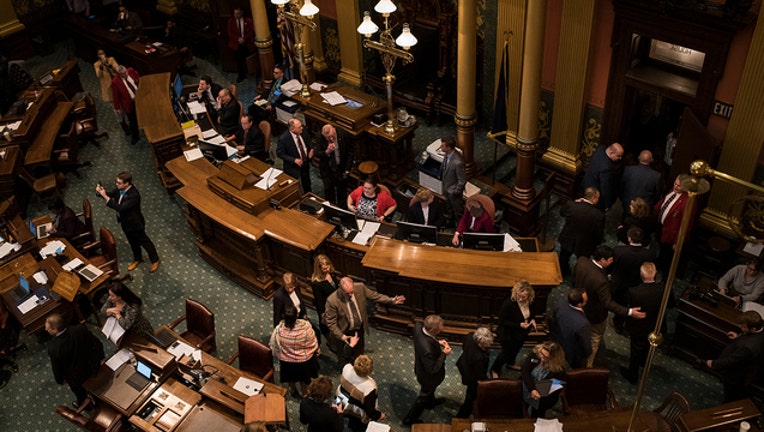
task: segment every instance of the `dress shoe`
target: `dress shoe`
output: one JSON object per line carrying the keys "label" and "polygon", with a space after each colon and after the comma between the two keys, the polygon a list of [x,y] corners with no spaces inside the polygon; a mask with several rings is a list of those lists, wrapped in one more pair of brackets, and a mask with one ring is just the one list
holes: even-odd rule
{"label": "dress shoe", "polygon": [[156,262],[152,263],[150,267],[150,271],[151,273],[155,272],[158,268],[160,264],[160,262],[158,259]]}
{"label": "dress shoe", "polygon": [[132,262],[127,266],[128,271],[132,271],[135,270],[142,261],[139,261],[137,260]]}
{"label": "dress shoe", "polygon": [[629,370],[625,367],[621,366],[619,370],[622,377],[626,379],[629,383],[633,385],[637,385],[638,383],[638,377],[636,377],[630,374]]}

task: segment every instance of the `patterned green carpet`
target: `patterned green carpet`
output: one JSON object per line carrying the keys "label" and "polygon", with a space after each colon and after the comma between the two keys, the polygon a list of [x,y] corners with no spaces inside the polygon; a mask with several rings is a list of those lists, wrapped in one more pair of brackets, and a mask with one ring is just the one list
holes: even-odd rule
{"label": "patterned green carpet", "polygon": [[[133,173],[135,184],[143,196],[143,211],[148,222],[147,232],[157,246],[163,264],[155,274],[150,274],[145,263],[132,273],[134,279],[130,286],[144,299],[144,310],[154,326],[170,322],[183,313],[183,298],[191,297],[203,302],[217,314],[217,357],[225,359],[236,351],[235,339],[238,334],[244,334],[266,341],[271,331],[271,305],[244,290],[210,267],[199,257],[193,245],[193,237],[185,222],[180,202],[168,197],[154,172],[148,144],[143,140],[133,147],[123,134],[110,105],[100,100],[100,91],[91,65],[80,60],[80,78],[85,89],[98,99],[99,127],[109,132],[110,138],[102,141],[101,150],[88,145],[81,150],[80,159],[92,161],[93,167],[80,169],[81,180],[70,174],[64,196],[69,205],[78,210],[82,198],[89,198],[93,204],[95,226],[106,225],[117,237],[121,271],[125,272],[130,259],[129,247],[116,221],[114,213],[94,197],[93,189],[98,181],[111,185],[117,172],[127,169]],[[21,339],[30,349],[15,356],[21,369],[0,392],[0,431],[41,431],[74,430],[74,426],[54,414],[55,405],[68,405],[73,398],[68,387],[55,385],[45,349],[47,335],[22,334]],[[400,421],[419,391],[413,373],[413,347],[409,338],[378,331],[372,327],[366,346],[377,366],[374,375],[380,387],[380,409],[387,413],[387,423],[401,431]],[[693,369],[690,365],[659,352],[649,381],[643,407],[652,410],[671,391],[678,390],[688,398],[694,409],[721,403],[721,386],[717,379]],[[426,422],[449,422],[461,404],[464,390],[455,363],[461,350],[457,347],[447,361],[447,377],[436,393],[448,400],[445,404],[423,414]],[[611,383],[621,407],[633,404],[636,389],[620,377],[617,367],[628,364],[628,340],[609,331],[607,335],[607,353],[603,360],[612,371]],[[70,43],[60,43],[54,55],[31,58],[26,65],[34,77],[72,57],[73,48]],[[454,133],[456,128],[445,120],[442,127],[420,126],[415,139],[415,150],[419,151],[444,133]],[[221,86],[232,83],[235,75],[223,73],[204,60],[196,59],[197,75],[210,74]],[[480,167],[488,166],[493,157],[493,144],[477,131],[476,158]],[[514,160],[503,147],[499,152],[498,178],[512,178]],[[320,361],[323,372],[337,379],[335,359],[327,348]],[[292,428],[304,431],[298,420],[298,402],[288,397],[288,408]],[[247,103],[254,94],[255,80],[251,78],[239,85],[241,99]],[[550,234],[556,235],[560,228],[560,221],[556,216],[550,226]],[[568,288],[564,284],[553,291],[553,298],[560,298]],[[184,84],[196,83],[197,77],[183,76]],[[41,213],[42,209],[29,208],[30,215]],[[320,192],[321,182],[315,177],[314,182]],[[113,351],[113,346],[107,345],[107,354]],[[90,330],[99,331],[93,324]]]}

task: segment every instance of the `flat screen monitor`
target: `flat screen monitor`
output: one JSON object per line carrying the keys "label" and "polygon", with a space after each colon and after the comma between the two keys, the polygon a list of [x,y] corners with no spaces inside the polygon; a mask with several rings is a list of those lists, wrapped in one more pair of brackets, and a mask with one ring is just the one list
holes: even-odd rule
{"label": "flat screen monitor", "polygon": [[463,247],[466,249],[484,250],[493,251],[503,251],[505,238],[504,234],[486,233],[462,233],[462,239]]}
{"label": "flat screen monitor", "polygon": [[136,371],[148,379],[151,380],[152,376],[152,371],[149,365],[139,360],[138,359],[136,367]]}
{"label": "flat screen monitor", "polygon": [[347,229],[357,229],[358,227],[355,214],[349,211],[327,204],[323,204],[325,216],[327,222],[339,227],[343,227]]}
{"label": "flat screen monitor", "polygon": [[176,76],[172,86],[172,99],[174,102],[174,108],[176,112],[179,108],[179,101],[182,95],[183,89],[183,85],[180,76],[179,72]]}
{"label": "flat screen monitor", "polygon": [[406,222],[397,222],[395,237],[396,239],[419,243],[431,243],[435,244],[437,241],[437,227],[433,226],[419,224]]}
{"label": "flat screen monitor", "polygon": [[224,161],[228,159],[228,155],[227,151],[226,146],[219,146],[214,144],[210,144],[202,141],[198,141],[198,146],[201,151],[205,157],[210,157],[220,161]]}

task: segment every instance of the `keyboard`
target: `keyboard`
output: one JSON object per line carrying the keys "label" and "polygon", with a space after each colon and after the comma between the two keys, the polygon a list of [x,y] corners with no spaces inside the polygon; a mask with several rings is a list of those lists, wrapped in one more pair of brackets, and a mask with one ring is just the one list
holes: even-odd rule
{"label": "keyboard", "polygon": [[162,348],[166,348],[170,346],[175,343],[177,339],[176,339],[174,335],[168,331],[163,329],[158,332],[155,336],[158,343]]}
{"label": "keyboard", "polygon": [[128,379],[126,382],[127,384],[139,392],[143,390],[150,381],[149,379],[137,372],[134,372]]}

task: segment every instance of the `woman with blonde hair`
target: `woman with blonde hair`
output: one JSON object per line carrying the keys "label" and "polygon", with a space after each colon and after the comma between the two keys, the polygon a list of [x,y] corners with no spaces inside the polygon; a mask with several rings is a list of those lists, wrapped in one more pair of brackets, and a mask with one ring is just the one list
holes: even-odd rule
{"label": "woman with blonde hair", "polygon": [[515,362],[517,356],[531,330],[535,331],[537,327],[530,308],[535,296],[535,292],[532,286],[526,281],[519,281],[514,286],[509,297],[506,298],[500,308],[498,316],[499,321],[497,330],[502,349],[492,367],[492,376],[496,378],[501,374],[502,368],[505,364],[516,371],[522,369]]}
{"label": "woman with blonde hair", "polygon": [[444,226],[444,211],[439,201],[435,200],[435,195],[431,190],[425,187],[420,187],[412,199],[408,210],[406,219],[408,222],[439,227]]}
{"label": "woman with blonde hair", "polygon": [[324,335],[328,335],[329,331],[325,321],[325,307],[327,298],[338,288],[341,277],[336,271],[330,259],[324,254],[315,256],[313,273],[311,277],[311,284],[314,300],[314,305],[318,315],[320,332]]}
{"label": "woman with blonde hair", "polygon": [[530,418],[544,418],[546,411],[557,403],[559,398],[559,390],[543,396],[537,389],[537,385],[543,380],[555,379],[560,380],[564,377],[565,354],[561,346],[554,342],[548,341],[535,346],[532,352],[527,356],[522,368],[521,376],[523,383],[523,399],[531,407]]}

